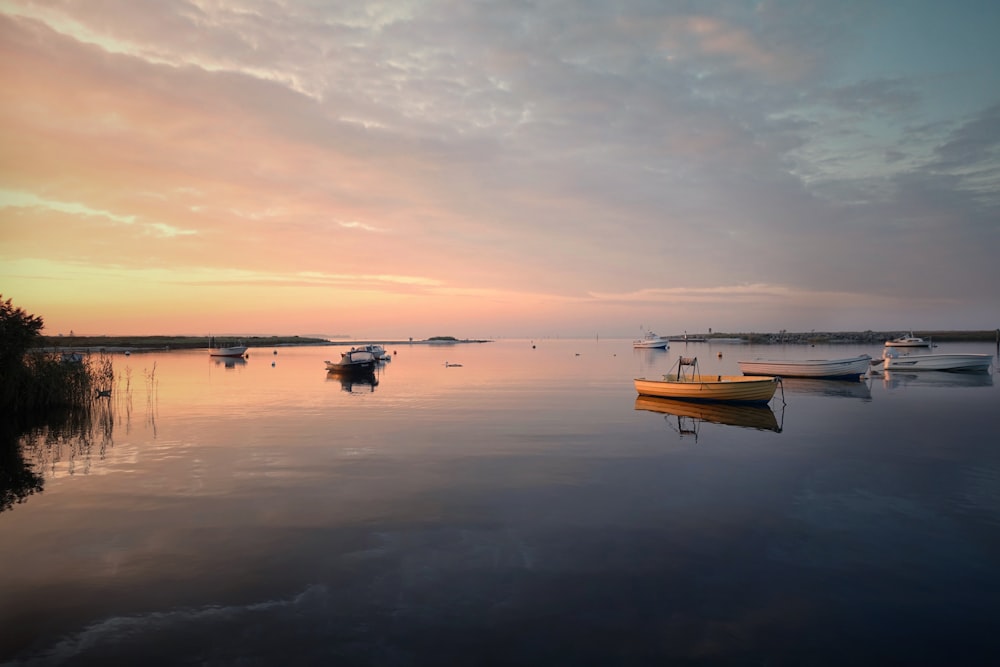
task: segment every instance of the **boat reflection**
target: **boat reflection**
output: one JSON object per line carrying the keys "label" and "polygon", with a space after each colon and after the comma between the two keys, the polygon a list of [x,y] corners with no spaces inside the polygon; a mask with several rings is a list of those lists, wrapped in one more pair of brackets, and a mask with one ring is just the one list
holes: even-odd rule
{"label": "boat reflection", "polygon": [[656,348],[633,348],[633,355],[638,362],[638,375],[647,375],[665,372],[669,365],[670,356],[668,349]]}
{"label": "boat reflection", "polygon": [[785,390],[793,394],[818,395],[858,399],[864,401],[872,401],[870,381],[860,380],[840,380],[797,378],[782,378],[782,385]]}
{"label": "boat reflection", "polygon": [[212,356],[211,358],[215,366],[223,366],[227,369],[232,369],[246,366],[247,360],[242,357],[232,357]]}
{"label": "boat reflection", "polygon": [[327,372],[326,382],[339,382],[343,391],[350,393],[356,393],[373,392],[379,383],[378,377],[373,370],[368,372],[357,372],[345,373]]}
{"label": "boat reflection", "polygon": [[994,385],[993,375],[988,373],[971,373],[940,371],[922,371],[918,373],[909,373],[897,371],[883,371],[882,378],[884,387],[891,390],[910,386],[915,387],[989,387]]}
{"label": "boat reflection", "polygon": [[680,436],[693,435],[697,442],[699,423],[706,422],[781,433],[782,428],[773,410],[768,405],[745,405],[721,403],[702,403],[646,396],[637,396],[634,409],[664,414],[669,426],[678,432]]}

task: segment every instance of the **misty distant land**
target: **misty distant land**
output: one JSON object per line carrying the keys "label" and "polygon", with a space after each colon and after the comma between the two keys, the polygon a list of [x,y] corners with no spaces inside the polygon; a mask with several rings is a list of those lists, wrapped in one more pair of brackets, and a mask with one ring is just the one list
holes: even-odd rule
{"label": "misty distant land", "polygon": [[[348,340],[348,336],[332,338],[296,336],[125,336],[60,335],[39,337],[36,347],[61,349],[68,348],[101,351],[188,349],[211,348],[213,341],[217,346],[240,344],[253,348],[331,345],[339,346],[378,343],[384,345],[488,343],[490,339],[462,339],[451,336],[436,336],[425,339],[390,340],[384,339]],[[911,331],[891,331],[833,332],[733,332],[687,333],[686,337],[723,342],[760,344],[880,344]],[[936,342],[1000,342],[1000,329],[995,330],[948,331],[911,330],[914,335]],[[684,334],[670,334],[673,344],[684,344]]]}

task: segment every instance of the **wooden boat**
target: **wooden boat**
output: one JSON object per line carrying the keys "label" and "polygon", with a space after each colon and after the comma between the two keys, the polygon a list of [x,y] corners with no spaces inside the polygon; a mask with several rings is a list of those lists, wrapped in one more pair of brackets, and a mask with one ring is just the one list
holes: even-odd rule
{"label": "wooden boat", "polygon": [[676,368],[676,372],[665,374],[662,380],[634,378],[634,386],[639,395],[695,401],[712,401],[766,404],[773,396],[781,379],[775,377],[703,375],[698,372],[696,357],[692,358],[680,357],[672,369]]}
{"label": "wooden boat", "polygon": [[756,375],[804,378],[829,379],[847,379],[856,380],[869,371],[871,355],[864,354],[856,357],[827,360],[766,360],[758,359],[750,361],[737,361],[739,366],[744,375],[758,376]]}
{"label": "wooden boat", "polygon": [[988,372],[993,360],[993,355],[987,354],[953,353],[901,354],[895,350],[885,350],[883,354],[883,368],[887,371],[930,371],[973,372]]}
{"label": "wooden boat", "polygon": [[637,396],[633,409],[648,411],[706,422],[779,432],[781,428],[772,409],[766,405],[719,403],[701,403],[682,400],[644,396]]}
{"label": "wooden boat", "polygon": [[351,348],[349,351],[343,352],[339,361],[335,362],[327,360],[325,362],[327,371],[331,373],[347,374],[348,373],[373,373],[375,368],[376,362],[373,354],[369,351],[362,349]]}
{"label": "wooden boat", "polygon": [[642,338],[633,341],[633,348],[652,349],[666,349],[669,347],[669,343],[668,339],[658,335],[651,331],[647,331]]}
{"label": "wooden boat", "polygon": [[912,332],[910,333],[885,342],[885,346],[890,347],[931,347],[932,344],[930,340],[926,340],[920,337],[914,336]]}

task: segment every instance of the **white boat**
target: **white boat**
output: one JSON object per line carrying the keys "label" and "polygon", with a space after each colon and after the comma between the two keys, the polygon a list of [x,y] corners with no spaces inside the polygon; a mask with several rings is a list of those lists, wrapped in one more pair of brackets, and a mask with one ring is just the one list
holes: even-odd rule
{"label": "white boat", "polygon": [[932,371],[987,372],[993,361],[993,354],[953,353],[901,354],[896,350],[888,349],[883,352],[883,367],[885,371]]}
{"label": "white boat", "polygon": [[210,356],[219,357],[242,357],[246,354],[248,347],[244,345],[240,344],[224,347],[215,347],[214,342],[214,338],[210,343]]}
{"label": "white boat", "polygon": [[654,349],[667,349],[669,346],[669,340],[666,338],[658,335],[651,331],[647,331],[642,338],[633,341],[633,348]]}
{"label": "white boat", "polygon": [[328,360],[325,361],[327,371],[333,373],[351,373],[374,372],[376,361],[372,353],[367,350],[355,348],[351,348],[351,350],[341,353],[341,360],[335,362]]}
{"label": "white boat", "polygon": [[914,336],[912,332],[910,333],[885,342],[885,346],[890,347],[931,347],[932,344],[930,340],[926,340],[920,337]]}
{"label": "white boat", "polygon": [[360,348],[371,353],[376,361],[390,361],[391,357],[385,350],[383,346],[379,344],[367,344]]}
{"label": "white boat", "polygon": [[737,361],[741,371],[744,375],[758,376],[757,375],[801,378],[844,379],[856,380],[868,372],[871,361],[870,355],[864,354],[856,357],[837,359],[801,360],[768,360],[758,359],[750,361]]}

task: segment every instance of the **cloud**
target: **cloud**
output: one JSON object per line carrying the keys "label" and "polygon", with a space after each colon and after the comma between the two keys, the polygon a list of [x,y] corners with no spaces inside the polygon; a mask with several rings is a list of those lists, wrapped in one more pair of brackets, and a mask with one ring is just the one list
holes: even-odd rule
{"label": "cloud", "polygon": [[[171,267],[179,271],[234,271],[298,283],[301,275],[416,276],[460,293],[544,295],[559,303],[586,302],[589,294],[652,294],[676,288],[731,290],[737,284],[814,290],[818,298],[869,291],[915,300],[924,292],[923,269],[905,255],[948,228],[946,256],[991,274],[983,262],[997,205],[997,102],[945,114],[931,77],[874,64],[852,73],[842,64],[864,48],[874,11],[863,2],[659,3],[374,3],[340,6],[291,2],[279,13],[267,2],[165,4],[148,7],[105,0],[98,11],[10,2],[0,14],[0,188],[24,200],[59,204],[4,210],[0,255],[112,266],[124,272]],[[933,287],[938,292],[983,295],[981,275],[953,275]],[[45,245],[57,228],[67,240]]]}

